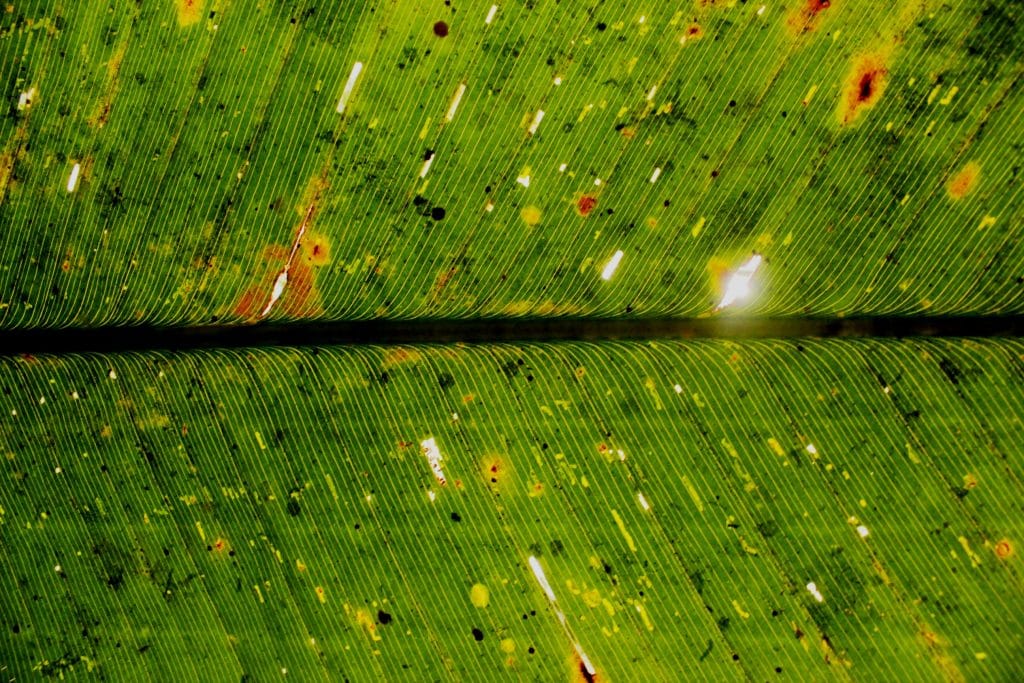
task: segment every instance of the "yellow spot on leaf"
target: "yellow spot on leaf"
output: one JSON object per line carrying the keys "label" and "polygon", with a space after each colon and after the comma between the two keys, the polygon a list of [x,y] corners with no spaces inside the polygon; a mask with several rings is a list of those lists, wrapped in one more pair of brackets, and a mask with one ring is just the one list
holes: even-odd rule
{"label": "yellow spot on leaf", "polygon": [[687,491],[697,508],[699,512],[703,512],[703,507],[702,500],[696,488],[686,475],[682,475],[682,482]]}
{"label": "yellow spot on leaf", "polygon": [[977,567],[981,565],[981,559],[971,548],[968,539],[964,536],[959,536],[958,541],[971,561],[972,567]]}
{"label": "yellow spot on leaf", "polygon": [[528,205],[521,210],[521,219],[529,226],[533,227],[540,223],[542,215],[541,210],[537,207],[533,205]]}
{"label": "yellow spot on leaf", "polygon": [[595,608],[601,605],[601,597],[599,592],[596,588],[583,592],[581,597],[586,605],[591,608]]}
{"label": "yellow spot on leaf", "polygon": [[365,609],[359,608],[356,613],[356,621],[361,626],[369,633],[373,641],[380,641],[381,637],[377,632],[376,624],[368,611]]}
{"label": "yellow spot on leaf", "polygon": [[175,0],[177,18],[179,26],[183,27],[190,26],[196,23],[201,19],[205,3],[205,0]]}
{"label": "yellow spot on leaf", "polygon": [[481,609],[486,608],[489,604],[489,589],[483,584],[477,583],[472,586],[470,593],[470,599],[472,604],[476,607]]}
{"label": "yellow spot on leaf", "polygon": [[636,552],[637,548],[633,538],[626,528],[624,521],[616,510],[612,510],[612,514],[615,521],[628,546],[632,552]]}

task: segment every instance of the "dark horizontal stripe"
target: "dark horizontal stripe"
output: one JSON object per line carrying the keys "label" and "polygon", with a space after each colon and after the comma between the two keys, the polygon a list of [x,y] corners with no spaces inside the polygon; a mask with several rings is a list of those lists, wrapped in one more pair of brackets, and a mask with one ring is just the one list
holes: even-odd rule
{"label": "dark horizontal stripe", "polygon": [[80,352],[115,352],[151,350],[371,344],[534,342],[566,340],[646,340],[702,338],[741,339],[749,338],[846,337],[1019,337],[1024,331],[1024,316],[977,316],[973,317],[874,317],[833,319],[797,318],[749,319],[730,317],[699,319],[537,319],[412,320],[267,323],[248,325],[184,327],[127,327],[14,330],[0,332],[0,354],[62,354]]}

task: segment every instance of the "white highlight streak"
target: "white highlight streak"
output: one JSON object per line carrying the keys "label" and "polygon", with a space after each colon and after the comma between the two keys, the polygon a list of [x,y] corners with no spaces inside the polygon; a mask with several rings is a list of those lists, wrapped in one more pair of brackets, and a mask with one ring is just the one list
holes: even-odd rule
{"label": "white highlight streak", "polygon": [[436,478],[441,486],[446,486],[446,479],[440,464],[443,458],[437,445],[435,439],[432,437],[421,442],[422,451],[427,459]]}
{"label": "white highlight streak", "polygon": [[336,110],[339,114],[343,113],[360,74],[363,68],[363,63],[357,61],[354,65],[339,101]]}
{"label": "white highlight streak", "polygon": [[605,266],[601,276],[603,280],[607,281],[611,279],[618,267],[624,255],[623,250],[617,250]]}
{"label": "white highlight streak", "polygon": [[642,493],[638,493],[638,498],[641,505],[645,511],[650,509],[650,506],[646,499]]}
{"label": "white highlight streak", "polygon": [[530,175],[524,175],[517,178],[517,183],[521,184],[524,187],[528,188],[530,184]]}
{"label": "white highlight streak", "polygon": [[647,101],[649,102],[653,101],[655,95],[657,90],[657,85],[653,85],[655,86],[652,86],[647,95]]}
{"label": "white highlight streak", "polygon": [[75,163],[71,171],[69,178],[67,182],[67,192],[72,193],[76,188],[80,171],[80,163]]}
{"label": "white highlight streak", "polygon": [[528,131],[530,135],[534,135],[537,131],[542,120],[545,114],[544,110],[538,110],[535,115],[531,124]]}
{"label": "white highlight streak", "polygon": [[727,285],[725,294],[715,310],[721,310],[739,300],[748,296],[750,292],[750,282],[763,260],[761,254],[755,254],[732,275]]}
{"label": "white highlight streak", "polygon": [[451,122],[453,119],[457,109],[466,90],[466,83],[460,83],[452,99],[445,117],[445,122]]}
{"label": "white highlight streak", "polygon": [[491,24],[498,10],[498,5],[492,5],[489,11],[485,20],[485,24]]}
{"label": "white highlight streak", "polygon": [[865,538],[869,535],[869,531],[866,526],[862,525],[858,525],[857,530],[858,534],[863,538]]}
{"label": "white highlight streak", "polygon": [[436,155],[432,152],[429,157],[425,160],[419,176],[421,179],[425,178],[433,161]]}
{"label": "white highlight streak", "polygon": [[656,167],[654,170],[650,179],[650,183],[655,183],[660,176],[662,170],[660,167]]}
{"label": "white highlight streak", "polygon": [[808,591],[813,595],[817,602],[821,603],[825,600],[814,582],[811,582],[806,585]]}
{"label": "white highlight streak", "polygon": [[548,597],[549,601],[553,602],[557,601],[555,595],[546,577],[543,569],[536,557],[529,555],[528,562],[538,582]]}
{"label": "white highlight streak", "polygon": [[279,275],[275,282],[271,297],[263,311],[261,312],[260,317],[265,317],[271,310],[283,293],[288,281],[288,271],[287,266]]}
{"label": "white highlight streak", "polygon": [[592,676],[595,674],[595,670],[592,664],[587,656],[583,651],[581,647],[578,643],[574,643],[574,647],[582,662],[586,668],[587,672]]}

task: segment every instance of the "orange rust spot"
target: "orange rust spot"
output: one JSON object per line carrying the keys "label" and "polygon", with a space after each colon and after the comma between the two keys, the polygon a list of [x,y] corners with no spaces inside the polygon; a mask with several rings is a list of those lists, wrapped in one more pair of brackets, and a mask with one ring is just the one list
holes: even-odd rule
{"label": "orange rust spot", "polygon": [[1013,547],[1009,540],[1004,538],[997,542],[994,549],[996,556],[1002,559],[1006,559],[1012,556],[1014,551]]}
{"label": "orange rust spot", "polygon": [[686,38],[689,40],[696,40],[701,38],[704,34],[702,27],[697,23],[692,23],[686,30]]}
{"label": "orange rust spot", "polygon": [[228,549],[228,544],[226,540],[220,537],[218,537],[212,545],[212,549],[218,553],[222,553]]}
{"label": "orange rust spot", "polygon": [[576,204],[576,210],[579,215],[585,217],[597,206],[597,198],[591,195],[582,195],[578,200]]}
{"label": "orange rust spot", "polygon": [[631,127],[624,127],[621,131],[622,136],[628,139],[633,139],[636,134],[636,130]]}
{"label": "orange rust spot", "polygon": [[462,401],[464,404],[468,404],[474,401],[475,399],[475,395],[471,393],[467,394],[462,397]]}
{"label": "orange rust spot", "polygon": [[71,265],[70,260],[66,259],[62,262],[61,267],[62,271],[66,273],[67,271],[68,273],[71,269]]}
{"label": "orange rust spot", "polygon": [[866,111],[875,106],[881,98],[885,90],[888,71],[888,56],[880,52],[858,56],[853,62],[844,82],[843,90],[836,113],[838,123],[842,126],[852,125]]}
{"label": "orange rust spot", "polygon": [[961,170],[951,177],[946,186],[947,192],[950,198],[956,200],[960,200],[972,192],[977,185],[980,178],[981,170],[980,164],[972,160],[964,166]]}
{"label": "orange rust spot", "polygon": [[175,0],[177,18],[179,26],[184,27],[190,26],[196,24],[201,19],[205,3],[205,0]]}

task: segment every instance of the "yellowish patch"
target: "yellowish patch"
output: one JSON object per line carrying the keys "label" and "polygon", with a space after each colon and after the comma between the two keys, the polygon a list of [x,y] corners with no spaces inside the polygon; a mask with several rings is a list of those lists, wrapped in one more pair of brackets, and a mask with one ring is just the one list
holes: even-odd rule
{"label": "yellowish patch", "polygon": [[179,26],[184,27],[190,26],[198,23],[202,16],[205,4],[205,0],[175,0],[177,18]]}
{"label": "yellowish patch", "polygon": [[729,272],[729,263],[723,259],[718,257],[712,257],[708,262],[707,268],[711,281],[712,289],[717,296],[721,296],[724,291],[724,282]]}
{"label": "yellowish patch", "polygon": [[389,349],[383,354],[382,365],[385,369],[401,365],[418,363],[422,358],[421,353],[417,350],[412,348],[398,347],[394,347]]}
{"label": "yellowish patch", "polygon": [[489,589],[483,584],[477,583],[472,586],[470,593],[470,599],[472,604],[476,607],[481,609],[486,608],[489,604]]}
{"label": "yellowish patch", "polygon": [[304,258],[310,266],[319,267],[326,265],[330,262],[330,242],[323,234],[310,232],[306,234],[301,244]]}
{"label": "yellowish patch", "polygon": [[981,171],[980,164],[975,161],[969,161],[961,170],[951,177],[946,186],[947,193],[951,199],[956,200],[962,199],[975,190],[980,179]]}
{"label": "yellowish patch", "polygon": [[505,638],[500,642],[500,647],[503,652],[507,654],[511,654],[515,651],[516,647],[515,641],[510,638]]}
{"label": "yellowish patch", "polygon": [[110,425],[104,425],[101,429],[100,436],[104,438],[110,438],[112,435],[112,429]]}
{"label": "yellowish patch", "polygon": [[537,207],[533,205],[530,205],[523,208],[521,212],[521,218],[527,225],[533,227],[540,223],[542,215],[541,210]]}
{"label": "yellowish patch", "polygon": [[373,641],[380,641],[381,637],[377,631],[376,624],[370,614],[366,609],[358,609],[356,613],[356,622],[367,631]]}

